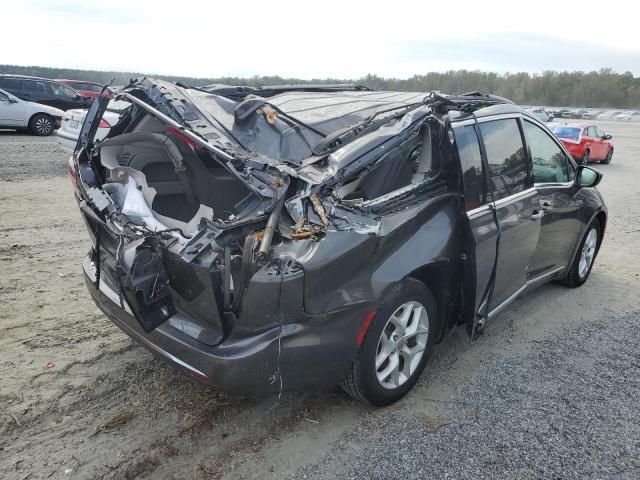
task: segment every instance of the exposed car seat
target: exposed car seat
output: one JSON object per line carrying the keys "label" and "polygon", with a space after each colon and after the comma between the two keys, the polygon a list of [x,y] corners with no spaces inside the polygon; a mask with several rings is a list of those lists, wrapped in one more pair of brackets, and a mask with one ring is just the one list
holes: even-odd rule
{"label": "exposed car seat", "polygon": [[[197,212],[200,204],[211,207],[218,218],[228,215],[238,203],[250,194],[248,188],[221,165],[206,154],[194,152],[189,146],[179,141],[173,143],[168,135],[145,132],[134,132],[106,140],[101,147],[101,162],[106,168],[127,167],[139,171],[144,175],[147,185],[156,191],[151,208],[158,214],[186,222]],[[185,168],[182,179],[179,174],[167,148],[162,142],[172,142],[167,144],[177,149]]]}

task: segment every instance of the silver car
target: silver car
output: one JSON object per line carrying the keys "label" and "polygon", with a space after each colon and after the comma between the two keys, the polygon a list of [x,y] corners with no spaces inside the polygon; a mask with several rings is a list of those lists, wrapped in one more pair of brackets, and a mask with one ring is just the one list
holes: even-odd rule
{"label": "silver car", "polygon": [[542,108],[529,108],[528,111],[530,112],[540,120],[546,122],[552,121],[553,117],[551,113],[550,113],[546,110]]}

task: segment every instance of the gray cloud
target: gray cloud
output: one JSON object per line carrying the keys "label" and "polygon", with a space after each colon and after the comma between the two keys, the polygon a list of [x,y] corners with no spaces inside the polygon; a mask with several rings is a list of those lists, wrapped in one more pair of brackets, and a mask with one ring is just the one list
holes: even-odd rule
{"label": "gray cloud", "polygon": [[[438,63],[457,64],[459,68],[466,68],[464,64],[483,65],[483,70],[506,72],[526,71],[531,72],[540,72],[546,70],[578,70],[589,71],[609,67],[618,72],[630,71],[635,75],[640,75],[640,52],[637,45],[631,45],[626,48],[613,48],[577,40],[573,41],[542,35],[511,33],[489,33],[483,36],[454,39],[435,39],[418,43],[412,42],[399,42],[393,46],[397,60],[415,63],[423,61],[430,64]],[[461,38],[465,32],[460,32]]]}

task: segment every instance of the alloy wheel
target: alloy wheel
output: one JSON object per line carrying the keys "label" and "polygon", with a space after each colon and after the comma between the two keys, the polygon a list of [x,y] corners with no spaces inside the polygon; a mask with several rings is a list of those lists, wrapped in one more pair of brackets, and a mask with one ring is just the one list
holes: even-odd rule
{"label": "alloy wheel", "polygon": [[53,124],[49,118],[43,116],[38,118],[35,123],[35,128],[39,134],[45,136],[50,134],[53,129]]}
{"label": "alloy wheel", "polygon": [[397,308],[388,320],[381,334],[376,351],[375,364],[377,379],[381,386],[388,389],[398,388],[409,380],[418,367],[426,349],[429,327],[429,318],[426,308],[418,301],[409,301]]}
{"label": "alloy wheel", "polygon": [[582,249],[578,269],[578,274],[581,279],[584,279],[588,273],[594,257],[597,245],[598,234],[595,228],[591,228],[586,237]]}

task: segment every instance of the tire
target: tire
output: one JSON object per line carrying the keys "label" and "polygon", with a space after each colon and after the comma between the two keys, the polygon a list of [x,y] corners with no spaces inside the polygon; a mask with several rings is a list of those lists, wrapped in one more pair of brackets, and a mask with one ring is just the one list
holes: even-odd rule
{"label": "tire", "polygon": [[48,136],[52,134],[55,127],[55,123],[52,117],[46,114],[39,113],[32,116],[29,122],[29,129],[34,135],[41,136]]}
{"label": "tire", "polygon": [[590,154],[590,150],[588,149],[587,148],[580,159],[580,164],[583,165],[587,165],[589,161]]}
{"label": "tire", "polygon": [[[376,314],[356,355],[351,368],[342,384],[342,388],[357,400],[376,406],[386,406],[399,400],[407,394],[418,380],[430,356],[437,330],[437,306],[434,296],[423,283],[412,278],[406,278],[392,287],[381,297]],[[396,326],[403,324],[403,319],[406,329],[402,330]],[[376,359],[383,359],[376,369]],[[387,371],[392,372],[385,377]],[[413,335],[409,332],[416,330]]]}
{"label": "tire", "polygon": [[[560,283],[572,288],[578,287],[585,283],[588,278],[600,246],[602,235],[600,222],[595,218],[587,228],[581,240],[578,252],[565,278]],[[586,259],[585,258],[585,246],[589,252],[586,255],[590,258]],[[586,268],[581,262],[587,260]]]}
{"label": "tire", "polygon": [[613,148],[610,148],[605,159],[600,162],[602,164],[610,164],[612,160],[613,150]]}

